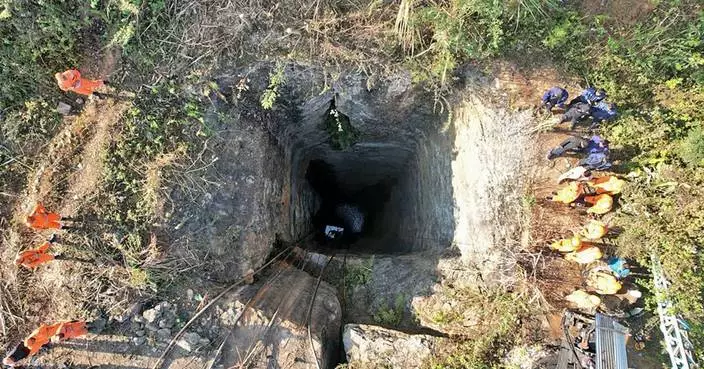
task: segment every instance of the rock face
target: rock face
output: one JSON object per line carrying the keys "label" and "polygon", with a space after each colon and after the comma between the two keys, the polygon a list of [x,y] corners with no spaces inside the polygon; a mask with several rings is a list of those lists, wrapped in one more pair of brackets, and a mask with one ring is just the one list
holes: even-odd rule
{"label": "rock face", "polygon": [[335,289],[323,281],[319,287],[313,303],[310,318],[310,338],[312,342],[312,349],[308,333],[308,312],[317,280],[306,273],[287,265],[283,270],[275,271],[269,282],[259,283],[245,288],[235,297],[245,304],[252,299],[251,308],[247,309],[232,331],[232,336],[225,347],[222,364],[228,367],[247,364],[254,368],[315,368],[316,357],[322,368],[334,368],[338,361],[339,337],[341,317],[341,308]]}
{"label": "rock face", "polygon": [[429,358],[433,353],[434,347],[443,339],[426,335],[410,335],[401,332],[370,325],[347,324],[344,328],[343,339],[344,348],[348,361],[352,367],[358,366],[363,367],[418,368],[422,367],[423,361]]}

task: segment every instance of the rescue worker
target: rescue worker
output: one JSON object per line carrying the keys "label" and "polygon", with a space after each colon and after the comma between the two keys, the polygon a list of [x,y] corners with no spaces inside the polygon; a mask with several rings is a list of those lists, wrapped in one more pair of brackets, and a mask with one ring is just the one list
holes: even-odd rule
{"label": "rescue worker", "polygon": [[594,270],[589,273],[586,284],[593,289],[597,293],[603,295],[612,295],[617,293],[622,288],[622,284],[612,275],[604,271]]}
{"label": "rescue worker", "polygon": [[62,217],[58,213],[48,212],[46,208],[42,204],[38,202],[35,207],[32,213],[26,219],[26,224],[30,227],[36,230],[57,229],[62,229],[64,226],[62,222]]}
{"label": "rescue worker", "polygon": [[596,127],[599,124],[604,121],[609,121],[615,119],[617,115],[617,112],[615,104],[602,101],[595,105],[590,108],[590,114],[592,118],[592,128]]}
{"label": "rescue worker", "polygon": [[553,107],[564,108],[564,104],[567,100],[569,95],[566,89],[556,86],[547,90],[544,94],[541,101],[546,108],[549,113]]}
{"label": "rescue worker", "polygon": [[580,233],[580,235],[589,240],[598,240],[605,236],[609,231],[609,229],[605,223],[598,220],[590,220],[583,229]]}
{"label": "rescue worker", "polygon": [[609,160],[608,152],[596,152],[594,153],[590,153],[587,157],[580,160],[577,164],[578,166],[582,166],[589,170],[605,170],[611,167],[613,165]]}
{"label": "rescue worker", "polygon": [[592,176],[588,169],[582,166],[577,166],[562,174],[558,179],[558,184],[561,184],[566,181],[585,181],[587,180]]}
{"label": "rescue worker", "polygon": [[7,356],[3,360],[3,365],[13,366],[19,361],[27,357],[33,356],[39,352],[41,348],[52,341],[61,341],[82,336],[88,333],[88,327],[85,321],[70,321],[68,322],[61,322],[49,325],[42,324],[34,331]]}
{"label": "rescue worker", "polygon": [[61,73],[56,73],[55,77],[60,89],[63,91],[72,91],[78,94],[88,96],[96,94],[95,90],[105,85],[105,82],[101,80],[93,80],[82,78],[80,72],[74,68]]}
{"label": "rescue worker", "polygon": [[613,175],[608,176],[604,176],[592,179],[592,180],[587,182],[588,186],[595,189],[596,194],[602,194],[606,193],[611,195],[620,194],[626,182]]}
{"label": "rescue worker", "polygon": [[569,253],[565,255],[565,260],[576,262],[580,264],[589,264],[600,259],[603,255],[601,251],[598,247],[588,244],[584,244],[581,248],[575,251]]}
{"label": "rescue worker", "polygon": [[562,239],[554,242],[550,245],[551,249],[562,252],[572,252],[579,249],[582,245],[581,237],[577,236],[572,236],[574,237]]}
{"label": "rescue worker", "polygon": [[571,182],[563,187],[552,197],[552,201],[561,202],[565,204],[569,204],[575,201],[581,197],[584,193],[584,187],[582,183],[576,182]]}
{"label": "rescue worker", "polygon": [[601,304],[601,300],[598,296],[590,294],[583,290],[579,289],[566,296],[565,299],[570,302],[577,306],[579,309],[592,310],[596,308]]}
{"label": "rescue worker", "polygon": [[577,124],[578,123],[589,115],[591,110],[591,107],[589,103],[579,101],[569,105],[565,112],[561,118],[559,124],[570,120],[570,130],[574,130]]}
{"label": "rescue worker", "polygon": [[608,154],[609,150],[609,141],[602,139],[599,135],[594,135],[589,138],[577,136],[572,136],[561,142],[558,146],[551,149],[547,156],[548,161],[554,159],[567,153],[585,153],[589,154],[596,153],[604,153]]}
{"label": "rescue worker", "polygon": [[587,204],[592,205],[587,209],[587,213],[602,215],[607,213],[612,210],[613,202],[613,198],[609,194],[601,194],[593,196],[584,196],[583,201]]}
{"label": "rescue worker", "polygon": [[607,97],[605,89],[597,89],[593,87],[589,87],[583,91],[579,96],[570,101],[569,106],[580,102],[589,104],[589,105],[593,106],[604,100]]}
{"label": "rescue worker", "polygon": [[37,248],[24,251],[19,253],[15,260],[15,264],[32,270],[43,264],[48,263],[54,260],[55,256],[48,253],[49,250],[56,238],[55,233],[50,239]]}

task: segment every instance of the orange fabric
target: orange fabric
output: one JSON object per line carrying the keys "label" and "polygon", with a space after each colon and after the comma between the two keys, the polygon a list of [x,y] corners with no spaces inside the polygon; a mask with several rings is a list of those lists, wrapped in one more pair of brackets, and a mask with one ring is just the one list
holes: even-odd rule
{"label": "orange fabric", "polygon": [[27,217],[26,221],[28,226],[34,229],[40,230],[51,229],[61,229],[61,216],[56,213],[49,213],[46,209],[41,203],[37,203],[35,208],[31,215]]}
{"label": "orange fabric", "polygon": [[561,202],[567,204],[569,204],[577,200],[584,192],[583,185],[577,182],[571,182],[559,190],[558,190],[557,194],[551,199],[554,201]]}
{"label": "orange fabric", "polygon": [[51,339],[59,330],[62,324],[63,323],[56,323],[58,324],[46,325],[42,324],[24,340],[24,344],[30,351],[29,355],[35,355],[41,348],[43,346],[49,343]]}
{"label": "orange fabric", "polygon": [[613,198],[608,194],[601,194],[594,196],[585,196],[584,201],[592,206],[586,211],[589,213],[598,214],[600,215],[608,213],[612,209],[613,203]]}
{"label": "orange fabric", "polygon": [[15,264],[18,266],[23,266],[29,269],[34,269],[41,265],[49,262],[54,260],[54,256],[47,253],[51,245],[51,243],[47,241],[39,247],[35,249],[28,250],[20,253],[15,260]]}
{"label": "orange fabric", "polygon": [[78,70],[72,69],[73,70],[68,70],[62,73],[56,73],[55,76],[60,89],[64,91],[71,91],[83,95],[89,95],[94,94],[95,90],[103,86],[104,82],[101,80],[91,80],[83,78]]}
{"label": "orange fabric", "polygon": [[87,334],[88,332],[86,325],[86,322],[82,321],[74,321],[68,322],[62,324],[58,334],[60,340],[70,339],[82,336]]}
{"label": "orange fabric", "polygon": [[620,194],[626,182],[622,180],[615,176],[604,176],[596,178],[591,181],[587,182],[589,186],[593,187],[596,191],[597,194],[601,194],[605,193],[610,194]]}

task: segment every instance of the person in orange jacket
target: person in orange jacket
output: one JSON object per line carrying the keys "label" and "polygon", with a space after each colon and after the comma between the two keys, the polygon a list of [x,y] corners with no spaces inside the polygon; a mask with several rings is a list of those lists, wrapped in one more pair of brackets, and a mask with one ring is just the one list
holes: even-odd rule
{"label": "person in orange jacket", "polygon": [[613,204],[613,198],[608,194],[603,193],[595,196],[584,196],[583,201],[587,204],[592,205],[587,209],[587,213],[602,215],[607,213],[612,210]]}
{"label": "person in orange jacket", "polygon": [[589,240],[598,240],[605,236],[609,233],[610,229],[604,222],[597,220],[591,219],[585,226],[580,233],[580,235]]}
{"label": "person in orange jacket", "polygon": [[3,359],[3,364],[9,366],[13,366],[22,359],[32,356],[38,353],[43,346],[49,343],[53,340],[61,341],[82,336],[89,333],[87,324],[83,321],[69,321],[67,322],[61,322],[49,325],[42,324],[34,331],[21,343],[13,349],[11,353]]}
{"label": "person in orange jacket", "polygon": [[585,193],[585,190],[583,184],[578,182],[570,182],[565,186],[558,190],[556,194],[552,197],[552,201],[561,202],[565,204],[569,204],[577,200],[581,196]]}
{"label": "person in orange jacket", "polygon": [[595,178],[587,182],[588,186],[594,189],[597,194],[608,194],[613,195],[621,193],[626,183],[627,182],[615,176],[609,175]]}
{"label": "person in orange jacket", "polygon": [[75,69],[71,69],[61,73],[56,73],[55,77],[60,89],[63,91],[72,91],[79,94],[88,96],[97,93],[94,91],[106,84],[103,80],[90,80],[81,77],[81,73]]}
{"label": "person in orange jacket", "polygon": [[42,203],[38,202],[33,211],[26,219],[26,225],[34,229],[39,230],[54,229],[58,230],[66,227],[62,221],[63,220],[69,220],[69,218],[62,217],[59,213],[50,212],[44,207]]}
{"label": "person in orange jacket", "polygon": [[569,253],[564,256],[566,260],[575,262],[581,264],[588,264],[600,259],[603,255],[601,251],[598,247],[590,245],[585,243],[581,248],[575,251]]}
{"label": "person in orange jacket", "polygon": [[37,248],[24,251],[19,253],[15,260],[15,264],[32,270],[43,264],[48,263],[56,259],[56,257],[48,252],[53,243],[56,239],[55,233],[50,239]]}
{"label": "person in orange jacket", "polygon": [[572,236],[574,237],[562,239],[554,242],[550,245],[550,249],[556,250],[562,252],[572,252],[579,249],[582,245],[582,239],[578,236]]}

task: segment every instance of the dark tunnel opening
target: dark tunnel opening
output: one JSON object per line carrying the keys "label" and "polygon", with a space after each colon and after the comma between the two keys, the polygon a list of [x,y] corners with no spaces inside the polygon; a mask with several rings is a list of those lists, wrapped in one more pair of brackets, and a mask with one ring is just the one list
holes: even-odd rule
{"label": "dark tunnel opening", "polygon": [[[366,249],[369,245],[386,238],[393,230],[393,224],[389,224],[384,214],[397,182],[396,178],[384,178],[375,183],[367,184],[351,191],[338,177],[333,166],[323,160],[310,160],[306,173],[306,180],[319,197],[320,206],[317,212],[312,216],[316,244],[322,248],[344,248],[359,252],[370,251]],[[344,230],[339,234],[333,234],[329,233],[340,229]]]}

